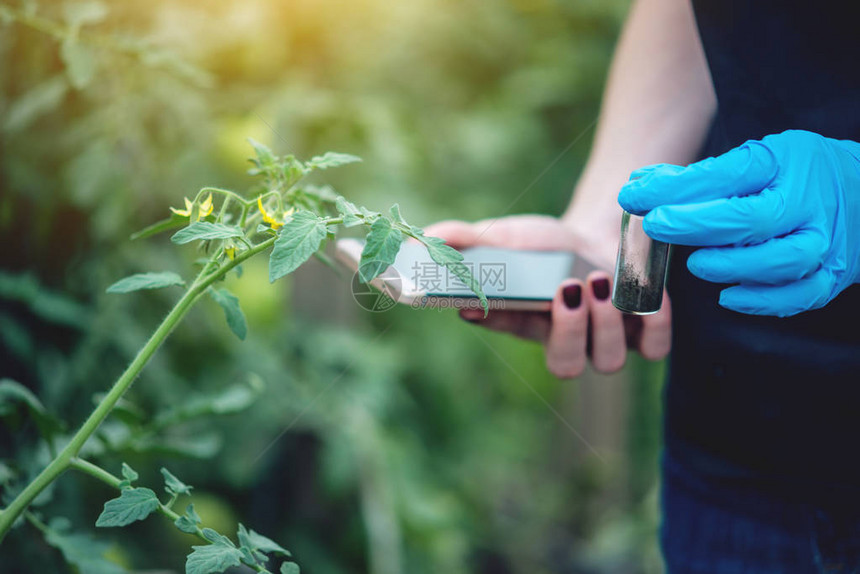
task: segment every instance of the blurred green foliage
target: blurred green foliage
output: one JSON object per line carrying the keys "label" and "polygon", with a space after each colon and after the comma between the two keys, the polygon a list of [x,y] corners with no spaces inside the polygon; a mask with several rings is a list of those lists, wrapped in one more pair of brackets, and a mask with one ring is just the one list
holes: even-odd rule
{"label": "blurred green foliage", "polygon": [[[165,237],[131,243],[127,236],[159,219],[203,185],[247,188],[248,137],[307,158],[331,148],[364,157],[364,163],[320,176],[318,181],[373,209],[399,202],[406,217],[422,225],[442,218],[481,218],[521,212],[560,213],[587,154],[606,71],[627,3],[623,0],[409,0],[301,0],[135,1],[115,3],[2,0],[0,12],[0,240],[4,246],[0,276],[0,375],[25,383],[50,410],[77,426],[173,303],[170,291],[117,296],[103,290],[121,276],[151,269],[182,271],[194,260],[190,250],[174,250]],[[208,525],[228,532],[238,518],[290,547],[305,573],[432,573],[659,572],[654,536],[661,366],[634,360],[622,375],[559,383],[545,371],[541,348],[462,323],[452,314],[402,308],[368,315],[350,300],[349,277],[310,264],[288,283],[268,287],[265,262],[249,262],[242,280],[227,283],[242,301],[249,327],[246,343],[236,343],[215,302],[201,304],[161,350],[116,414],[155,424],[171,405],[193,404],[206,394],[249,402],[154,434],[147,444],[124,444],[120,420],[109,421],[100,432],[100,461],[116,472],[124,459],[141,472],[141,483],[157,483],[162,463],[198,487],[194,505]],[[112,544],[108,554],[124,568],[180,568],[190,541],[157,520],[96,536]],[[50,512],[70,518],[75,528],[89,531],[110,491],[84,477],[67,474],[50,493]],[[0,437],[5,474],[32,472],[47,455],[35,449],[36,423],[7,418]],[[20,527],[0,550],[5,560],[46,571],[63,571],[58,553],[42,548],[28,527]],[[599,460],[535,394],[546,400],[603,454]],[[247,390],[249,378],[266,382],[262,395],[235,397]]]}

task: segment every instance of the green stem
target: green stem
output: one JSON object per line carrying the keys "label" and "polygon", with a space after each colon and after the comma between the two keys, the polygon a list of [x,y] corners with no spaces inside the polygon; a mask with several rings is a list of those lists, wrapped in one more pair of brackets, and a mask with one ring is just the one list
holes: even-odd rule
{"label": "green stem", "polygon": [[223,222],[229,206],[231,202],[232,198],[228,196],[229,197],[225,197],[221,208],[217,217],[216,221]]}
{"label": "green stem", "polygon": [[243,205],[248,205],[252,203],[251,201],[247,200],[242,196],[234,191],[215,187],[203,187],[198,193],[197,198],[202,197],[203,194],[208,193],[216,193],[223,194],[225,197],[234,199]]}
{"label": "green stem", "polygon": [[17,517],[26,509],[36,496],[67,469],[84,444],[108,415],[116,403],[132,384],[144,366],[197,299],[202,291],[200,285],[194,284],[184,294],[150,338],[129,366],[68,443],[43,471],[0,513],[0,542],[3,539]]}
{"label": "green stem", "polygon": [[50,529],[45,523],[38,519],[38,517],[29,511],[24,511],[24,517],[35,527],[44,535],[47,535]]}
{"label": "green stem", "polygon": [[138,354],[68,443],[40,474],[4,509],[0,513],[0,543],[17,519],[40,493],[72,465],[72,461],[77,455],[85,443],[110,413],[116,403],[134,382],[143,368],[168,336],[187,313],[205,290],[214,282],[232,268],[274,244],[276,238],[272,237],[248,250],[207,275],[201,274],[183,295],[158,327]]}
{"label": "green stem", "polygon": [[[78,458],[74,458],[70,463],[71,467],[89,475],[121,491],[121,479],[112,474],[108,471],[88,461]],[[178,496],[174,494],[169,502],[166,504],[159,503],[158,511],[169,519],[175,523],[181,516],[169,508],[175,501]],[[199,538],[208,544],[212,544],[203,534],[202,529],[198,526],[194,534]],[[266,573],[269,571],[259,565],[252,566],[257,572]],[[44,533],[47,529],[42,523],[41,528]],[[32,516],[27,511],[28,519]],[[38,527],[40,525],[33,523]]]}
{"label": "green stem", "polygon": [[[75,457],[70,462],[70,467],[89,475],[101,481],[118,490],[121,490],[121,479],[112,474],[108,471],[88,461]],[[175,499],[175,496],[169,504],[163,504],[159,502],[159,506],[157,510],[173,522],[179,519],[180,515],[173,511],[170,506]],[[198,526],[195,535],[205,542],[210,543],[204,536],[201,529]]]}
{"label": "green stem", "polygon": [[115,476],[108,471],[90,462],[80,458],[75,457],[70,462],[70,467],[85,473],[121,491],[121,479]]}

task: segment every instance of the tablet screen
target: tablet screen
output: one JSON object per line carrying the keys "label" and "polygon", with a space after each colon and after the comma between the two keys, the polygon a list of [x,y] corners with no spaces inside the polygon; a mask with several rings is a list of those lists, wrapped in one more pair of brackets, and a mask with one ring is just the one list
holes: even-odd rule
{"label": "tablet screen", "polygon": [[[586,264],[576,265],[578,257],[571,252],[543,251],[526,251],[492,247],[475,247],[462,250],[465,264],[479,283],[488,298],[551,300],[560,283],[565,279],[576,275],[577,267],[583,267],[579,272],[587,272],[594,267]],[[415,290],[437,297],[474,297],[473,293],[449,270],[435,263],[423,246],[406,242],[402,247],[395,260],[394,266],[405,281],[411,281]]]}

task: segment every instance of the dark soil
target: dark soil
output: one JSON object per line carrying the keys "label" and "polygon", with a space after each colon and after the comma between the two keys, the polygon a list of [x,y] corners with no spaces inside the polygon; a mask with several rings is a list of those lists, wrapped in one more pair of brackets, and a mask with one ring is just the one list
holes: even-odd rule
{"label": "dark soil", "polygon": [[624,268],[621,272],[614,293],[613,304],[623,311],[635,313],[648,313],[655,312],[660,309],[662,300],[662,289],[656,289],[648,284],[640,282],[636,274],[628,268]]}

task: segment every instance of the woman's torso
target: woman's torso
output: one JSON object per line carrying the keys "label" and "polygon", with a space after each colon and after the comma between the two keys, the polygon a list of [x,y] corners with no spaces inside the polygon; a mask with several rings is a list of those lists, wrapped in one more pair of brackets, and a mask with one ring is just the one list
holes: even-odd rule
{"label": "woman's torso", "polygon": [[[666,400],[666,446],[706,473],[745,480],[767,480],[770,485],[795,493],[799,485],[810,484],[803,491],[814,497],[860,487],[860,284],[846,290],[824,308],[789,318],[755,317],[728,311],[717,306],[719,291],[725,287],[696,279],[685,269],[689,248],[675,248],[669,279],[674,321],[674,338]],[[816,3],[767,0],[696,0],[692,1],[718,99],[718,112],[701,156],[718,155],[746,141],[790,129],[805,129],[833,138],[860,141],[860,3],[825,0]]]}

